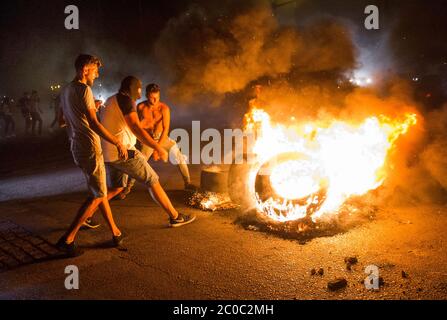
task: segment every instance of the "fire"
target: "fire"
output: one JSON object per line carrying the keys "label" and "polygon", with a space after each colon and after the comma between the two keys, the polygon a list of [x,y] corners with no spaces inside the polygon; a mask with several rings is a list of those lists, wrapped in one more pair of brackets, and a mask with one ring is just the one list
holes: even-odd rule
{"label": "fire", "polygon": [[353,124],[339,120],[334,120],[328,125],[322,126],[315,123],[307,123],[290,126],[272,123],[269,114],[263,110],[255,108],[245,116],[246,129],[256,131],[256,140],[252,152],[256,157],[256,164],[251,168],[249,185],[251,194],[258,211],[277,221],[286,222],[310,217],[315,221],[326,215],[336,214],[339,209],[350,197],[363,195],[381,186],[386,178],[386,164],[387,158],[397,139],[418,122],[415,114],[407,113],[401,119],[393,120],[383,115],[369,117],[359,124]]}

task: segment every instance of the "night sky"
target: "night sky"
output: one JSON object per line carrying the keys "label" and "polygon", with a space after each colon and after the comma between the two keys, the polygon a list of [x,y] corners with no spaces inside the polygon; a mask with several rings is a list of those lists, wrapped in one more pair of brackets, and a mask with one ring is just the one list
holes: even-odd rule
{"label": "night sky", "polygon": [[[136,54],[140,56],[149,55],[152,44],[168,19],[184,9],[184,3],[163,1],[155,3],[147,1],[125,1],[121,0],[107,1],[102,0],[92,1],[30,1],[20,0],[14,1],[2,2],[1,7],[1,77],[1,91],[17,94],[28,88],[36,88],[42,90],[52,84],[70,79],[72,75],[67,75],[65,71],[71,71],[74,58],[79,52],[87,52],[101,56],[105,65],[120,63],[125,64]],[[80,11],[80,30],[67,31],[64,27],[65,16],[64,11],[65,5],[76,4]],[[142,59],[140,64],[144,68],[149,61]],[[111,68],[104,68],[104,77],[106,77]],[[133,70],[123,70],[123,74],[135,71]]]}
{"label": "night sky", "polygon": [[[113,88],[117,86],[117,80],[129,74],[134,74],[144,79],[163,82],[164,76],[163,72],[157,69],[157,63],[151,55],[154,43],[167,23],[194,4],[202,6],[207,10],[223,10],[227,1],[162,1],[126,0],[55,1],[18,0],[1,2],[0,16],[1,32],[0,93],[16,97],[26,90],[36,89],[45,92],[51,84],[68,82],[73,76],[72,67],[74,57],[81,52],[87,52],[101,56],[105,66],[101,74],[103,83]],[[447,70],[447,44],[444,38],[447,33],[447,10],[443,0],[418,1],[413,0],[403,1],[323,0],[313,1],[298,0],[290,5],[276,7],[279,16],[284,16],[284,22],[289,23],[291,18],[298,24],[320,15],[330,15],[350,21],[358,36],[356,42],[369,50],[372,57],[384,54],[393,61],[393,66],[406,76],[430,79],[430,85],[434,85],[442,92],[447,85],[443,80]],[[367,4],[376,4],[381,10],[381,30],[368,32],[363,27],[364,9]],[[64,9],[67,4],[76,4],[80,10],[80,30],[65,30],[64,25],[65,16]],[[388,41],[389,49],[386,53],[380,52],[383,48],[381,41],[385,35],[389,36]],[[288,1],[272,1],[275,5]]]}

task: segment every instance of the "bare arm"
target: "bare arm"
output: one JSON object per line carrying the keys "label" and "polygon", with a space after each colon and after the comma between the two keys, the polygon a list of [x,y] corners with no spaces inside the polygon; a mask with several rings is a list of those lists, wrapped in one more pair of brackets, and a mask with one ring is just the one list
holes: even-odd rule
{"label": "bare arm", "polygon": [[97,118],[95,110],[91,108],[90,108],[88,109],[87,110],[87,119],[92,130],[96,133],[102,138],[109,142],[109,143],[113,144],[118,148],[119,154],[121,158],[127,159],[127,151],[126,147],[122,145],[120,141],[107,130],[104,127],[99,121]]}
{"label": "bare arm", "polygon": [[170,110],[168,106],[163,106],[162,111],[163,120],[162,121],[163,125],[163,129],[162,134],[160,138],[159,143],[162,145],[168,138],[170,127]]}
{"label": "bare arm", "polygon": [[125,120],[128,126],[140,142],[154,149],[160,154],[162,159],[166,162],[168,157],[168,153],[142,128],[136,112],[131,112],[125,116]]}
{"label": "bare arm", "polygon": [[144,103],[139,103],[137,107],[138,117],[140,121],[143,119],[143,115]]}

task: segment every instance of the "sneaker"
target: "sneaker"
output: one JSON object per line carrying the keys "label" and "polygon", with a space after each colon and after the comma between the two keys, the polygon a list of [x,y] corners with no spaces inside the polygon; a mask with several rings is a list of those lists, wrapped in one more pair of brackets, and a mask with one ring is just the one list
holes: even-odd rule
{"label": "sneaker", "polygon": [[170,218],[170,226],[173,227],[179,227],[188,224],[192,222],[196,219],[196,216],[192,215],[187,215],[180,213],[179,212],[177,219],[174,219]]}
{"label": "sneaker", "polygon": [[83,250],[78,247],[74,241],[72,243],[68,244],[66,242],[65,238],[63,237],[61,238],[60,238],[56,245],[56,246],[59,250],[64,251],[67,255],[69,257],[77,257],[83,254],[84,253]]}
{"label": "sneaker", "polygon": [[122,195],[127,196],[131,191],[133,186],[126,186],[121,193]]}
{"label": "sneaker", "polygon": [[90,229],[95,229],[99,227],[100,225],[99,223],[93,222],[94,221],[90,218],[88,219],[83,223],[83,227]]}
{"label": "sneaker", "polygon": [[113,236],[112,240],[113,242],[114,247],[119,247],[123,244],[125,236],[123,232],[122,231],[120,236]]}

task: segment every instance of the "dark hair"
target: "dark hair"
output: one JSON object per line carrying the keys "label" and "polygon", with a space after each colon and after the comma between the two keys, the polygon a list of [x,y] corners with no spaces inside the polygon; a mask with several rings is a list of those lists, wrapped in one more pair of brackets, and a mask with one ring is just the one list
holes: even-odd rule
{"label": "dark hair", "polygon": [[124,78],[122,82],[121,81],[121,86],[119,91],[128,95],[134,100],[136,100],[140,98],[140,94],[139,89],[141,90],[141,81],[137,78],[133,76],[129,76],[125,78]]}
{"label": "dark hair", "polygon": [[87,65],[91,64],[95,64],[99,67],[98,68],[102,66],[100,59],[94,56],[86,54],[80,54],[76,59],[75,63],[75,67],[76,71],[80,71],[81,70]]}
{"label": "dark hair", "polygon": [[149,95],[151,93],[155,93],[160,92],[160,88],[159,85],[155,84],[156,83],[152,83],[148,85],[147,84],[146,91],[146,95]]}

